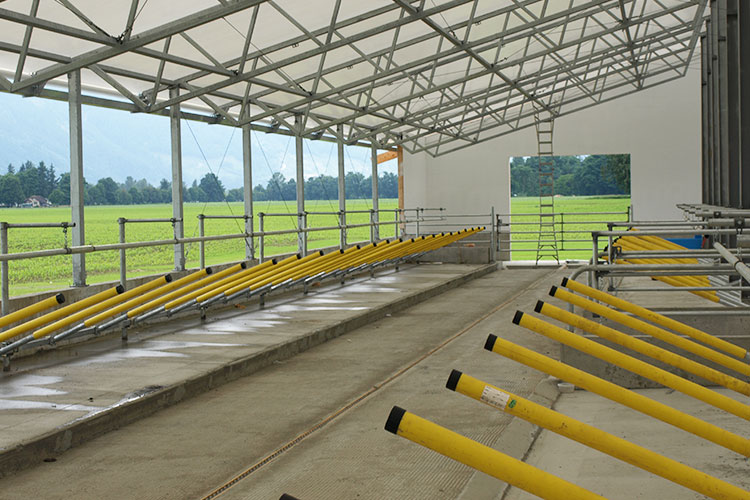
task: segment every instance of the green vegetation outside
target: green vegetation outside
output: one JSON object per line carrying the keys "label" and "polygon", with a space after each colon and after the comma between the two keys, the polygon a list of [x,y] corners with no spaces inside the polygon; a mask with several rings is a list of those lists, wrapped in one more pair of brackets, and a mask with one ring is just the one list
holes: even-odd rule
{"label": "green vegetation outside", "polygon": [[[55,256],[9,262],[10,294],[14,296],[45,290],[64,288],[71,284],[71,256]],[[104,206],[85,207],[86,243],[95,245],[118,242],[119,237],[118,218],[137,219],[170,218],[172,213],[171,203],[146,205]],[[61,228],[45,228],[35,229],[17,228],[9,230],[9,252],[14,253],[64,247],[66,238]],[[163,246],[127,250],[128,277],[132,277],[170,271],[173,267],[173,246]],[[229,203],[188,203],[184,205],[185,237],[199,237],[198,214],[213,215],[241,215],[245,212],[241,202]],[[12,223],[33,223],[70,221],[70,207],[0,209],[0,221]],[[87,282],[91,284],[119,280],[119,251],[88,253],[86,257]],[[206,264],[211,265],[245,259],[244,239],[233,239],[206,243]],[[126,223],[126,242],[170,239],[174,236],[171,223]],[[270,255],[297,251],[297,234],[269,235],[265,240],[265,255]],[[244,232],[242,219],[205,219],[205,235],[236,234]],[[296,211],[296,202],[265,201],[254,203],[254,228],[259,231],[259,213],[292,213]],[[309,249],[338,245],[339,238],[338,230],[309,233]],[[265,217],[264,231],[278,231],[297,228],[297,217],[292,215],[283,217]],[[337,201],[306,201],[307,212],[338,212]],[[308,227],[329,227],[338,225],[337,215],[309,215]],[[381,213],[381,222],[395,221],[396,199],[380,199],[380,209],[395,210],[391,213]],[[186,245],[187,267],[199,266],[199,243]],[[369,240],[369,227],[349,229],[347,239],[352,242]],[[372,203],[368,200],[347,200],[347,210],[369,211]],[[369,213],[348,214],[347,224],[369,223]],[[381,225],[381,237],[389,237],[395,235],[395,224]],[[67,245],[72,246],[70,229],[67,236]]]}
{"label": "green vegetation outside", "polygon": [[[590,225],[582,222],[593,221],[626,220],[631,198],[625,196],[593,196],[589,197],[555,197],[555,210],[566,214],[555,229],[582,233],[565,235],[582,241],[560,243],[560,259],[589,259],[590,250],[572,251],[570,249],[590,246],[590,231],[607,228],[605,224]],[[71,256],[56,256],[9,262],[11,296],[67,287],[71,282]],[[154,204],[150,205],[96,206],[85,208],[86,244],[104,244],[118,241],[118,218],[139,219],[171,217],[171,204]],[[538,230],[538,197],[512,197],[513,250],[535,250]],[[57,228],[9,229],[9,251],[13,253],[61,247],[65,244],[71,245],[71,235]],[[173,267],[173,246],[167,246],[127,250],[128,276],[132,277],[170,271]],[[0,209],[0,221],[19,223],[61,222],[70,220],[70,207]],[[185,237],[199,236],[198,215],[240,215],[244,212],[242,202],[228,203],[185,203]],[[86,263],[89,284],[119,279],[119,252],[112,251],[87,254]],[[244,239],[206,242],[206,261],[209,265],[244,259]],[[170,223],[134,223],[126,225],[126,242],[168,239],[172,237],[172,228]],[[206,219],[205,235],[236,234],[243,231],[242,219]],[[296,251],[297,234],[270,236],[266,238],[266,256]],[[296,202],[263,201],[254,203],[254,213],[293,213],[296,209]],[[309,249],[338,245],[338,230],[309,233]],[[266,217],[265,231],[277,231],[296,228],[296,216]],[[335,212],[339,208],[336,201],[306,201],[308,212]],[[337,216],[309,215],[308,225],[312,227],[328,227],[338,225]],[[397,199],[380,199],[380,208],[395,211],[380,215],[383,222],[394,222]],[[192,267],[199,265],[199,244],[186,245],[187,266]],[[348,241],[364,241],[369,239],[369,227],[348,230]],[[347,200],[347,209],[368,211],[371,207],[370,200]],[[348,224],[360,224],[369,222],[369,213],[349,214]],[[512,255],[514,260],[534,260],[535,252],[516,252]],[[394,224],[381,225],[381,237],[389,237],[395,234]],[[575,212],[618,212],[619,215],[578,216]],[[256,215],[255,230],[259,230],[259,219]]]}
{"label": "green vegetation outside", "polygon": [[[615,221],[627,221],[630,204],[630,196],[622,195],[611,195],[609,196],[559,196],[554,199],[555,213],[562,214],[555,217],[555,229],[558,233],[558,248],[560,260],[569,259],[591,259],[591,231],[607,229],[606,222]],[[539,227],[539,197],[513,197],[511,202],[512,244],[512,260],[535,260]],[[559,231],[565,231],[565,242],[561,241]],[[606,213],[606,215],[582,215],[591,212]]]}

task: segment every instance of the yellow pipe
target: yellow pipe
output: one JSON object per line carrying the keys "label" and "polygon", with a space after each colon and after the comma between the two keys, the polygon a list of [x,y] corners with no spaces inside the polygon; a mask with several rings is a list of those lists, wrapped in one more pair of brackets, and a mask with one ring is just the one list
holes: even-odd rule
{"label": "yellow pipe", "polygon": [[562,286],[591,298],[635,315],[689,337],[736,357],[740,359],[750,357],[747,350],[739,346],[673,319],[607,293],[585,285],[577,281],[564,278],[562,282]]}
{"label": "yellow pipe", "polygon": [[280,265],[284,265],[300,258],[299,254],[295,254],[280,261],[274,259],[265,262],[224,278],[220,280],[165,305],[165,309],[171,309],[194,298],[197,302],[202,302],[220,294],[225,290],[245,280],[253,279],[255,277],[266,273]]}
{"label": "yellow pipe", "polygon": [[38,339],[47,335],[52,332],[74,323],[87,317],[108,309],[115,305],[153,289],[161,287],[171,281],[171,275],[166,275],[145,283],[139,286],[92,305],[80,311],[65,317],[34,332],[34,337]]}
{"label": "yellow pipe", "polygon": [[673,333],[594,302],[557,287],[552,287],[550,295],[586,310],[617,322],[640,332],[651,336],[684,350],[738,372],[744,375],[750,375],[750,365],[712,349],[699,344],[689,339],[681,337]]}
{"label": "yellow pipe", "polygon": [[582,317],[538,300],[535,311],[551,318],[596,335],[624,347],[703,378],[744,395],[750,396],[750,385],[746,382],[677,354],[611,328]]}
{"label": "yellow pipe", "polygon": [[489,447],[472,440],[395,406],[394,405],[385,425],[385,430],[416,443],[542,498],[554,500],[573,500],[601,499],[605,498]]}
{"label": "yellow pipe", "polygon": [[299,260],[296,264],[289,267],[283,271],[260,277],[251,283],[243,285],[238,285],[224,293],[228,296],[243,289],[252,290],[270,284],[274,285],[279,284],[290,279],[293,274],[300,271],[304,271],[308,269],[322,258],[322,252],[309,255],[304,258]]}
{"label": "yellow pipe", "polygon": [[[634,263],[655,264],[697,264],[697,259],[652,258],[629,259],[626,260]],[[709,286],[710,282],[706,276],[676,276],[672,277],[687,284],[683,286]],[[620,240],[619,245],[627,250],[644,251],[659,251],[659,249],[638,244],[633,242],[625,244]]]}
{"label": "yellow pipe", "polygon": [[242,270],[246,268],[246,263],[242,262],[217,273],[211,272],[211,268],[206,268],[205,271],[206,276],[197,281],[144,304],[127,312],[128,317],[131,318],[138,316],[160,305],[167,303],[174,299],[185,295],[190,292],[200,288],[224,277]]}
{"label": "yellow pipe", "polygon": [[649,364],[580,336],[527,314],[518,311],[513,319],[514,323],[524,327],[590,355],[598,358],[671,388],[735,415],[746,420],[750,420],[750,407],[735,400]]}
{"label": "yellow pipe", "polygon": [[646,397],[642,395],[600,378],[490,334],[485,345],[485,349],[513,360],[616,402],[669,424],[750,458],[750,440]]}
{"label": "yellow pipe", "polygon": [[750,493],[726,482],[640,446],[499,388],[457,371],[453,370],[447,383],[447,387],[499,410],[544,428],[687,488],[714,499],[750,499]]}
{"label": "yellow pipe", "polygon": [[56,306],[65,302],[65,298],[61,292],[53,296],[8,314],[0,318],[0,328],[4,327],[37,314],[52,307]]}
{"label": "yellow pipe", "polygon": [[[267,284],[277,276],[300,265],[308,262],[319,257],[323,252],[316,252],[304,257],[300,257],[298,253],[295,260],[286,259],[266,272],[247,279],[232,283],[230,287],[224,289],[223,294],[227,297],[243,290],[258,288],[254,285],[261,283],[263,285]],[[198,297],[197,299],[200,303],[210,297],[206,296],[204,297]]]}
{"label": "yellow pipe", "polygon": [[12,328],[4,332],[0,333],[0,342],[2,342],[33,329],[86,308],[101,301],[122,293],[123,289],[121,285],[115,287],[104,291],[87,298],[74,302],[69,305],[56,310]]}
{"label": "yellow pipe", "polygon": [[202,269],[177,280],[137,296],[99,314],[84,321],[84,325],[88,327],[92,326],[106,319],[139,306],[167,293],[181,288],[186,284],[194,281],[200,277],[207,275],[207,269]]}

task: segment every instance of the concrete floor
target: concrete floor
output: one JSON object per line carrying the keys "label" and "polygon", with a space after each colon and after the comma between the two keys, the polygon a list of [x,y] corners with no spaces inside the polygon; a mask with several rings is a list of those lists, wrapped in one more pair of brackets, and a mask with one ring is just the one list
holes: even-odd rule
{"label": "concrete floor", "polygon": [[[585,391],[577,391],[571,394],[562,394],[553,408],[559,412],[669,457],[750,492],[750,463],[747,458],[659,421]],[[551,432],[544,430],[534,444],[526,461],[531,464],[590,490],[612,500],[649,499],[672,500],[686,500],[707,498],[702,495]],[[661,388],[657,389],[641,389],[636,392],[719,426],[743,437],[750,438],[750,429],[747,422],[682,394]],[[531,499],[537,497],[512,487],[505,500]],[[714,388],[718,392],[749,404],[748,398],[725,389]]]}
{"label": "concrete floor", "polygon": [[[549,287],[571,272],[567,269],[513,269],[490,273],[406,309],[385,313],[354,330],[293,356],[281,357],[261,370],[193,397],[50,458],[54,458],[0,480],[0,499],[33,498],[118,498],[173,499],[192,498],[275,499],[285,492],[304,500],[349,498],[372,499],[398,498],[483,500],[530,497],[501,482],[383,430],[383,425],[393,404],[518,458],[526,457],[534,465],[612,498],[701,498],[688,490],[549,433],[444,388],[449,372],[454,368],[670,456],[748,489],[750,469],[744,458],[583,391],[559,396],[555,384],[544,375],[482,349],[489,332],[557,359],[560,345],[510,323],[517,308],[531,313],[537,299],[547,300]],[[94,386],[119,387],[120,399],[156,379],[156,386],[187,376],[197,376],[228,362],[228,352],[262,352],[270,346],[392,303],[398,296],[407,299],[472,271],[476,267],[432,265],[360,281],[353,287],[327,287],[308,297],[287,297],[270,304],[266,311],[242,310],[215,315],[199,328],[193,320],[161,327],[124,347],[101,343],[68,359],[58,354],[18,367],[20,382],[8,384],[0,404],[16,404],[0,411],[9,429],[0,429],[0,438],[15,429],[47,426],[64,413],[63,426],[92,412],[86,409],[20,408],[19,401],[50,403],[70,397],[71,404],[97,406],[84,397]],[[750,438],[745,422],[661,389],[643,391],[653,397]],[[77,369],[91,370],[91,379],[76,396],[66,396],[67,386],[34,377],[55,376],[65,380]],[[168,355],[123,356],[131,348]],[[102,363],[93,361],[96,354],[114,357]],[[190,339],[211,345],[184,344]],[[121,371],[100,371],[115,366]]]}

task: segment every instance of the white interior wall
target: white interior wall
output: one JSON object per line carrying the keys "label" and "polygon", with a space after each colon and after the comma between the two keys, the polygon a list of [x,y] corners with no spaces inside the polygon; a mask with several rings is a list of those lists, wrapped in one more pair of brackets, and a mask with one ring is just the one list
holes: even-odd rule
{"label": "white interior wall", "polygon": [[[605,154],[631,154],[631,194],[635,218],[639,220],[674,219],[682,216],[675,204],[701,201],[701,186],[700,73],[693,69],[686,77],[560,118],[555,122],[554,149],[556,155]],[[451,213],[488,213],[493,205],[498,213],[509,213],[510,190],[509,157],[535,155],[537,148],[535,130],[531,127],[524,130],[433,159],[424,153],[413,155],[405,153],[404,164],[405,207],[444,207]]]}

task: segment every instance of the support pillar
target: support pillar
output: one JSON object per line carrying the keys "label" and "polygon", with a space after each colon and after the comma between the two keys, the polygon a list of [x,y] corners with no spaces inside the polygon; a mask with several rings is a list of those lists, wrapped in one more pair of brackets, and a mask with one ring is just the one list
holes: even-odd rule
{"label": "support pillar", "polygon": [[[181,141],[180,104],[174,104],[170,108],[171,146],[172,170],[172,202],[174,225],[174,238],[184,238],[184,216],[183,205]],[[185,261],[184,244],[180,243],[174,245],[174,270],[181,271],[185,269]],[[174,87],[169,90],[170,99],[176,99],[179,95],[179,87]]]}
{"label": "support pillar", "polygon": [[[242,126],[243,174],[243,192],[245,220],[245,232],[253,234],[253,193],[251,142],[251,123],[249,122]],[[245,240],[246,259],[250,260],[254,259],[254,240],[252,236]],[[250,118],[249,105],[246,109],[246,118]]]}
{"label": "support pillar", "polygon": [[740,0],[738,7],[739,52],[740,106],[740,147],[741,191],[740,195],[742,208],[750,209],[750,5]]}
{"label": "support pillar", "polygon": [[[340,224],[344,227],[346,224],[346,200],[345,177],[345,168],[344,145],[343,136],[344,138],[343,124],[337,124],[337,145],[338,167],[338,197],[340,217]],[[347,232],[345,228],[340,231],[340,248],[343,249],[346,247]]]}
{"label": "support pillar", "polygon": [[373,137],[371,140],[371,153],[372,171],[371,175],[372,183],[372,197],[373,217],[372,221],[374,225],[372,233],[375,241],[380,240],[378,221],[379,223],[379,203],[378,180],[377,146]]}
{"label": "support pillar", "polygon": [[709,68],[710,68],[709,49],[709,42],[705,34],[700,36],[701,58],[701,110],[702,156],[702,203],[707,204],[712,204],[713,200],[712,189],[712,154],[711,131],[710,127],[711,109],[710,102],[711,92]]}
{"label": "support pillar", "polygon": [[726,47],[727,65],[725,73],[727,77],[728,97],[728,129],[727,134],[728,138],[729,206],[735,208],[741,208],[741,155],[740,132],[741,127],[740,112],[740,86],[739,31],[738,18],[739,0],[726,0],[727,9],[725,13],[726,21]]}
{"label": "support pillar", "polygon": [[401,220],[400,228],[401,228],[400,232],[403,237],[405,230],[405,215],[404,210],[405,206],[404,197],[404,172],[403,151],[403,147],[399,145],[397,148],[397,161],[398,165],[397,169],[398,183],[398,200],[399,216]]}
{"label": "support pillar", "polygon": [[[75,224],[72,230],[72,246],[81,246],[85,244],[84,203],[84,186],[83,163],[81,90],[81,83],[80,70],[76,70],[68,74],[70,154],[70,193],[71,215],[72,222]],[[73,254],[72,258],[73,270],[73,286],[79,287],[86,286],[85,254]]]}
{"label": "support pillar", "polygon": [[304,156],[302,130],[302,115],[295,115],[295,125],[296,131],[295,140],[296,162],[296,192],[297,202],[298,224],[300,231],[298,234],[298,252],[304,256],[307,255],[307,233],[302,229],[306,229],[305,205],[304,192]]}

